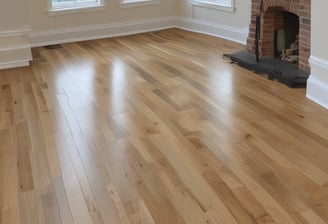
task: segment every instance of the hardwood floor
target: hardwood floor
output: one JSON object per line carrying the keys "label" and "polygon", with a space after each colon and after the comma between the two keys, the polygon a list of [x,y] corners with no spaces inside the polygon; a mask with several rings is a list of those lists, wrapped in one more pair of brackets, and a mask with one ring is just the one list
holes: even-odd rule
{"label": "hardwood floor", "polygon": [[280,83],[267,80],[222,59],[222,54],[241,50],[242,46],[225,40],[175,29],[117,38],[65,44],[51,48],[38,48],[33,50],[34,60],[30,67],[4,70],[0,70],[0,224],[155,224],[181,224],[185,223],[202,224],[323,224],[328,222],[328,111],[306,99],[304,89],[291,89]]}

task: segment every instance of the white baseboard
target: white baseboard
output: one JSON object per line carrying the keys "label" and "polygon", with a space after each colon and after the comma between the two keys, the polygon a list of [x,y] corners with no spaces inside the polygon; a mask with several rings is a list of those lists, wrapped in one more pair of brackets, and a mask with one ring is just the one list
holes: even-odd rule
{"label": "white baseboard", "polygon": [[16,30],[4,31],[0,32],[0,69],[10,68],[17,67],[25,66],[29,65],[29,61],[32,60],[31,49],[28,36],[29,30],[28,28],[21,28],[23,29]]}
{"label": "white baseboard", "polygon": [[325,108],[328,109],[328,61],[326,61],[317,57],[313,56],[311,56],[309,60],[311,67],[311,74],[309,79],[307,83],[307,97],[313,101],[319,104]]}
{"label": "white baseboard", "polygon": [[98,25],[87,26],[71,28],[54,30],[38,32],[30,32],[30,40],[33,47],[50,45],[81,41],[113,37],[130,35],[134,34],[154,31],[166,29],[175,27],[176,21],[176,17],[165,17],[161,18],[156,18],[133,21]]}
{"label": "white baseboard", "polygon": [[15,68],[29,66],[29,61],[31,60],[21,60],[23,61],[18,61],[2,62],[0,64],[0,69],[4,69]]}
{"label": "white baseboard", "polygon": [[37,32],[30,32],[30,41],[33,47],[72,42],[104,38],[122,36],[153,31],[161,30],[174,27],[214,36],[240,43],[245,45],[248,34],[248,30],[239,29],[232,27],[201,20],[182,17],[177,17],[173,16],[171,17],[167,17],[147,19],[134,21],[88,26],[54,30]]}
{"label": "white baseboard", "polygon": [[248,29],[241,29],[234,27],[229,26],[215,23],[203,20],[189,18],[183,17],[178,17],[176,27],[182,29],[214,36],[225,39],[229,40],[246,45],[248,33]]}

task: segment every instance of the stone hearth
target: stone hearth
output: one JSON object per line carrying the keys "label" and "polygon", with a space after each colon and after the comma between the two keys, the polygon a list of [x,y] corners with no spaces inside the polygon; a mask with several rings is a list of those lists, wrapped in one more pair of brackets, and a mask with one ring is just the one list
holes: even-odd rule
{"label": "stone hearth", "polygon": [[[261,20],[261,29],[260,52],[261,57],[274,57],[275,53],[275,33],[280,29],[284,29],[283,18],[283,12],[289,12],[299,16],[299,68],[306,71],[310,71],[310,68],[308,60],[310,55],[311,29],[311,0],[263,0],[263,8]],[[251,19],[249,31],[249,35],[247,41],[247,48],[250,53],[255,54],[255,43],[256,21],[256,17],[260,12],[260,8],[261,0],[252,0],[252,6]]]}

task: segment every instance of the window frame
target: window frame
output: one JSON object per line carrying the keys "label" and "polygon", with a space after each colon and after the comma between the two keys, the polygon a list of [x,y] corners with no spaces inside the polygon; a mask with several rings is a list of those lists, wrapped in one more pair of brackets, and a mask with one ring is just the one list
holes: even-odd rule
{"label": "window frame", "polygon": [[235,11],[234,2],[234,0],[231,0],[231,5],[227,5],[222,3],[217,2],[219,3],[212,2],[211,0],[191,0],[192,5],[193,5],[206,8],[214,9],[222,11],[233,12]]}
{"label": "window frame", "polygon": [[78,0],[71,0],[75,2],[74,4],[70,3],[65,3],[55,5],[52,0],[48,0],[48,13],[50,16],[67,14],[78,13],[86,12],[99,11],[104,10],[105,7],[104,0],[91,0],[87,1],[84,3],[77,3]]}
{"label": "window frame", "polygon": [[120,7],[122,8],[139,7],[137,6],[153,5],[160,4],[160,0],[120,0]]}

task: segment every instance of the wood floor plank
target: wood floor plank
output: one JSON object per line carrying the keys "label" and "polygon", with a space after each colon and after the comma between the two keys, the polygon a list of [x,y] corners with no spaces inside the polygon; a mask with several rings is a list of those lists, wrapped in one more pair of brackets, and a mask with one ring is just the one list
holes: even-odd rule
{"label": "wood floor plank", "polygon": [[55,193],[60,215],[62,223],[72,224],[74,223],[72,215],[72,212],[69,206],[68,198],[66,192],[63,182],[63,179],[60,177],[55,177],[53,178],[53,182]]}
{"label": "wood floor plank", "polygon": [[76,174],[70,157],[68,151],[72,146],[64,136],[58,136],[57,142],[57,148],[60,159],[60,164],[62,172],[62,176],[64,185],[74,222],[75,223],[91,224],[96,219],[92,219],[91,214],[89,214],[89,209],[87,206],[82,190],[82,186],[80,186],[78,178]]}
{"label": "wood floor plank", "polygon": [[4,149],[0,150],[0,223],[3,224],[3,218],[2,220],[3,215],[4,207],[5,182],[4,183],[5,177],[5,158],[6,160],[5,154],[7,153]]}
{"label": "wood floor plank", "polygon": [[22,123],[15,126],[16,136],[15,142],[17,142],[18,156],[18,162],[17,160],[18,165],[19,181],[19,186],[21,191],[30,191],[34,189],[34,185],[33,180],[31,162],[30,157],[30,153],[32,149],[32,147],[27,123],[25,122],[26,123]]}
{"label": "wood floor plank", "polygon": [[119,195],[115,188],[111,184],[107,186],[107,188],[115,204],[115,207],[118,213],[122,224],[130,224],[130,222],[126,211],[124,205],[121,200]]}
{"label": "wood floor plank", "polygon": [[132,223],[139,223],[150,224],[154,224],[156,223],[149,210],[146,206],[144,202],[145,201],[140,200],[131,203],[131,207],[133,208],[132,213],[130,213],[130,219]]}
{"label": "wood floor plank", "polygon": [[18,224],[20,223],[19,194],[18,168],[17,165],[18,151],[14,143],[15,141],[15,134],[13,130],[10,133],[10,138],[11,142],[10,147],[6,150],[2,151],[4,166],[3,192],[2,211],[2,223],[9,223]]}

